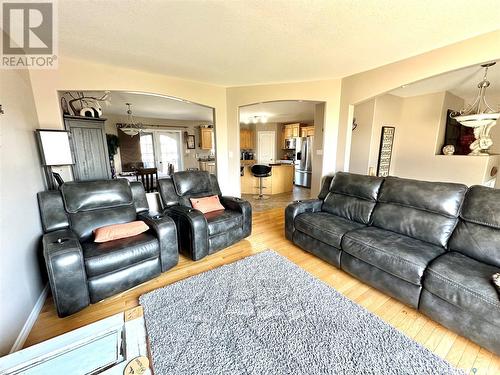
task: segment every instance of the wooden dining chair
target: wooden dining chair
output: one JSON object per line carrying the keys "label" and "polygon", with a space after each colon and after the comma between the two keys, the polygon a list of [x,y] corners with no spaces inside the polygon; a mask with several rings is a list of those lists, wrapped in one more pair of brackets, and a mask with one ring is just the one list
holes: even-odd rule
{"label": "wooden dining chair", "polygon": [[136,172],[136,177],[137,181],[141,181],[143,185],[146,192],[146,193],[150,193],[156,191],[157,184],[158,178],[158,173],[157,168],[139,168]]}

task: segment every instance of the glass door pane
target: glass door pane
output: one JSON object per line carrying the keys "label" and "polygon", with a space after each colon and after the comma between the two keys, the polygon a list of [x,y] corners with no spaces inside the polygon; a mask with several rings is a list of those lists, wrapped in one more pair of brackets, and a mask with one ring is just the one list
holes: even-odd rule
{"label": "glass door pane", "polygon": [[183,169],[181,149],[181,132],[158,132],[154,134],[157,136],[157,161],[158,173],[166,175],[169,171],[169,165],[173,166],[174,171],[179,171]]}
{"label": "glass door pane", "polygon": [[144,168],[155,168],[155,159],[153,141],[153,133],[141,133],[140,137],[140,141],[141,159],[144,165]]}

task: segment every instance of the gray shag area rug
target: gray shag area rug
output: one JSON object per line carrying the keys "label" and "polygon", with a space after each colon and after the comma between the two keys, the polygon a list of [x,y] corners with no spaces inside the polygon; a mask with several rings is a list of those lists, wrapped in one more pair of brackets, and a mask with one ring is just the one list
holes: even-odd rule
{"label": "gray shag area rug", "polygon": [[140,296],[140,302],[144,309],[154,371],[157,375],[178,374],[411,374],[464,374],[428,350],[275,252],[267,251],[198,275]]}

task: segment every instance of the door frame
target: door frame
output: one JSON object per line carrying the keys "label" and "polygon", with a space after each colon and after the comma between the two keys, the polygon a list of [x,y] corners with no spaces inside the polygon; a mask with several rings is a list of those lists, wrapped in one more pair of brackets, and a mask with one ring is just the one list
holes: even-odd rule
{"label": "door frame", "polygon": [[257,131],[257,162],[261,163],[260,152],[260,135],[271,134],[273,137],[273,162],[276,161],[276,155],[277,151],[276,146],[276,131],[272,130],[260,130],[262,131]]}

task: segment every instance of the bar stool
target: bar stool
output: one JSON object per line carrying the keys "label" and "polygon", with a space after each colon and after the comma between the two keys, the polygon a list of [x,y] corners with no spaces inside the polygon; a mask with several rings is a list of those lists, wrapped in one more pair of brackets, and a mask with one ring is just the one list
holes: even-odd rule
{"label": "bar stool", "polygon": [[256,164],[251,167],[251,172],[253,176],[259,178],[259,195],[253,198],[261,200],[271,198],[268,196],[264,196],[263,193],[263,189],[267,187],[262,186],[262,179],[271,176],[271,172],[272,168],[270,166],[266,165],[258,164]]}

